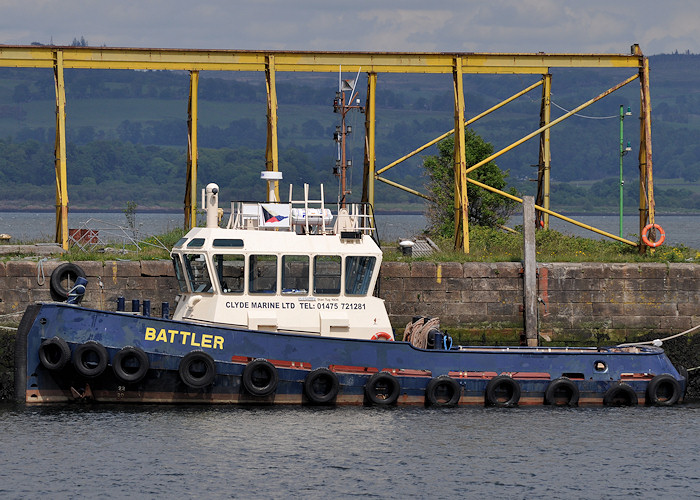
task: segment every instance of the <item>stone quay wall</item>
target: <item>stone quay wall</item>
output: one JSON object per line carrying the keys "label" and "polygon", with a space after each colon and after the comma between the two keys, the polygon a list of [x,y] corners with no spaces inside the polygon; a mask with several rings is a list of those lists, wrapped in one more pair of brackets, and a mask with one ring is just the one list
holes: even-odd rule
{"label": "stone quay wall", "polygon": [[[676,333],[700,324],[700,264],[539,263],[537,272],[539,332],[553,340],[572,341],[586,341],[600,335],[603,339],[620,340],[652,334]],[[380,295],[384,298],[394,327],[405,326],[413,315],[439,316],[442,328],[464,330],[468,337],[474,338],[477,332],[491,331],[496,338],[498,333],[521,332],[524,328],[523,272],[521,263],[435,263],[422,262],[385,262],[382,267]]]}
{"label": "stone quay wall", "polygon": [[[124,296],[127,302],[126,310],[131,311],[131,299],[151,300],[151,315],[161,316],[161,303],[168,302],[172,313],[179,290],[171,262],[164,260],[159,261],[79,261],[73,262],[85,271],[88,282],[85,295],[81,305],[92,308],[110,310],[116,310],[118,296]],[[50,284],[50,277],[55,268],[64,262],[57,261],[47,261],[40,266],[36,261],[0,261],[0,315],[23,311],[30,304],[40,301],[51,301]]]}
{"label": "stone quay wall", "polygon": [[[539,332],[553,340],[570,341],[585,341],[602,335],[614,341],[635,338],[647,334],[660,336],[685,330],[700,323],[700,264],[654,264],[540,263],[538,267]],[[436,263],[421,261],[384,262],[380,276],[380,296],[385,299],[392,324],[400,333],[414,315],[439,316],[442,329],[458,331],[467,338],[505,335],[511,339],[523,330],[523,276],[521,263]],[[89,281],[83,305],[94,308],[115,310],[118,296],[126,297],[128,311],[131,299],[150,300],[152,315],[159,316],[162,302],[169,302],[172,313],[179,288],[170,261],[74,262],[85,271]],[[49,284],[51,273],[61,262],[45,261],[41,267],[34,261],[8,261],[0,264],[0,315],[22,312],[31,302],[51,300]]]}

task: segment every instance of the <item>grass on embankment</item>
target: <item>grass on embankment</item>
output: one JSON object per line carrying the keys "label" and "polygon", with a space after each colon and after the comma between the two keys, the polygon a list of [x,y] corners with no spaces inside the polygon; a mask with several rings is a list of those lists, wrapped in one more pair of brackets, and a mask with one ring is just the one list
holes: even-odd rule
{"label": "grass on embankment", "polygon": [[[700,251],[683,245],[675,246],[663,245],[655,249],[648,249],[641,255],[638,247],[611,240],[601,240],[563,234],[553,230],[536,230],[536,257],[539,262],[681,262],[700,263]],[[522,261],[522,233],[510,233],[498,229],[471,225],[470,230],[470,250],[468,254],[454,250],[453,240],[432,238],[441,250],[426,257],[404,257],[392,241],[384,246],[384,261],[403,261],[408,259],[444,262],[515,262]],[[169,259],[169,252],[172,247],[185,233],[182,229],[173,229],[167,233],[149,238],[137,248],[133,245],[120,245],[91,248],[84,250],[74,246],[67,252],[58,257],[62,260],[72,261],[149,260]],[[1,257],[4,261],[28,255],[13,255]]]}
{"label": "grass on embankment", "polygon": [[[640,254],[638,247],[615,241],[591,239],[577,236],[566,235],[553,230],[536,230],[536,260],[542,262],[700,262],[700,251],[683,246],[669,246],[663,245]],[[517,262],[523,260],[523,239],[521,233],[515,234],[492,228],[477,226],[470,226],[469,254],[453,250],[453,241],[434,239],[441,251],[426,257],[416,257],[415,260],[450,262]],[[397,249],[389,249],[385,253],[385,260],[406,260]]]}

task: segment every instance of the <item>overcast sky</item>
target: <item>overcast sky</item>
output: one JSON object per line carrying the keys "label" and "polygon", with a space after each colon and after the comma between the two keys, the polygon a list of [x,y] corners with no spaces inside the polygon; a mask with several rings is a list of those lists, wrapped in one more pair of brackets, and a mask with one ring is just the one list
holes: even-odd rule
{"label": "overcast sky", "polygon": [[629,53],[630,44],[639,43],[646,55],[677,51],[700,53],[700,0],[520,0],[516,1],[502,0],[359,0],[343,2],[324,0],[116,0],[0,0],[0,44],[28,44],[35,42],[69,45],[73,39],[83,37],[94,46],[213,49],[406,51],[521,52]]}

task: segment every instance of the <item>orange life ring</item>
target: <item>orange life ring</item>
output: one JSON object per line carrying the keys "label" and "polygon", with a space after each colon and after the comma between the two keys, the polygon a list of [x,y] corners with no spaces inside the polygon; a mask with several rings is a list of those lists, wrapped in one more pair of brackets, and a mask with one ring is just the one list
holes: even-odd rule
{"label": "orange life ring", "polygon": [[[654,248],[662,245],[665,240],[665,233],[661,226],[657,224],[649,224],[644,227],[642,234],[642,240],[644,244],[650,247]],[[657,236],[657,240],[653,242],[648,239],[647,234],[651,228],[655,228],[658,232]]]}
{"label": "orange life ring", "polygon": [[371,337],[371,340],[375,340],[382,339],[390,341],[394,340],[393,336],[389,333],[385,332],[378,332]]}

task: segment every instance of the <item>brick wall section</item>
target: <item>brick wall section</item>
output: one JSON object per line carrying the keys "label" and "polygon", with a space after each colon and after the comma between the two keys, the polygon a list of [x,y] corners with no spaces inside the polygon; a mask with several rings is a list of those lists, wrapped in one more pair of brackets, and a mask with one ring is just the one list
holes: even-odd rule
{"label": "brick wall section", "polygon": [[[539,304],[540,332],[562,340],[585,340],[598,333],[610,335],[614,339],[646,333],[675,333],[700,324],[700,264],[659,264],[543,263],[538,266],[538,294],[547,306]],[[523,281],[520,263],[467,263],[385,262],[381,268],[380,295],[384,298],[393,326],[401,331],[413,315],[440,316],[442,327],[455,328],[523,329]],[[76,262],[86,273],[89,283],[83,305],[115,310],[117,296],[125,296],[128,310],[132,299],[151,300],[153,315],[159,315],[161,302],[169,302],[173,311],[178,288],[170,261],[112,262]],[[44,278],[37,278],[38,263],[29,261],[9,261],[0,264],[0,314],[22,311],[33,301],[50,301],[49,282],[51,273],[60,262],[44,262]]]}

